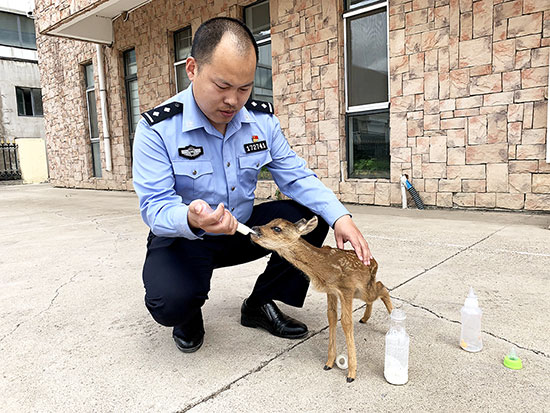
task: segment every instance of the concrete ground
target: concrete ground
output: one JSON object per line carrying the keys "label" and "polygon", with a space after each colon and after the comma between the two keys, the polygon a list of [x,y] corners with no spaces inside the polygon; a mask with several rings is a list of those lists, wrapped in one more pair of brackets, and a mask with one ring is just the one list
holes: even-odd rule
{"label": "concrete ground", "polygon": [[[239,326],[240,306],[267,260],[215,271],[210,299],[204,307],[206,334],[204,346],[195,354],[182,354],[173,344],[170,329],[155,324],[144,306],[141,276],[147,230],[138,213],[136,197],[134,193],[60,189],[48,185],[0,186],[0,301],[2,320],[0,327],[0,410],[8,412],[225,412],[504,411],[550,411],[550,215],[477,211],[415,210],[350,205],[355,220],[369,242],[380,267],[377,278],[389,286],[394,303],[401,303],[407,314],[407,327],[411,338],[409,380],[405,386],[392,386],[384,380],[384,337],[390,320],[381,302],[377,302],[367,325],[359,324],[363,304],[356,300],[355,333],[358,358],[358,380],[348,385],[344,370],[323,371],[328,343],[325,296],[311,290],[303,310],[280,305],[289,314],[309,324],[309,337],[296,341],[276,338],[261,330]],[[483,351],[468,354],[459,347],[460,309],[470,286],[474,287],[483,310]],[[513,371],[502,366],[503,356],[514,346],[525,364],[523,370]],[[338,350],[344,352],[344,338],[339,326]],[[327,243],[335,244],[330,233]]]}

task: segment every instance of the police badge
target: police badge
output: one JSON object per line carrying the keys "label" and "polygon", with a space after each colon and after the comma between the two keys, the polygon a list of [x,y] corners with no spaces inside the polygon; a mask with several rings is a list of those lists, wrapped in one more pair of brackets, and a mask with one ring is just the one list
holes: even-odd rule
{"label": "police badge", "polygon": [[203,151],[203,147],[196,147],[192,145],[188,145],[188,146],[182,148],[178,148],[179,155],[185,158],[190,159],[194,159],[200,156],[204,153]]}

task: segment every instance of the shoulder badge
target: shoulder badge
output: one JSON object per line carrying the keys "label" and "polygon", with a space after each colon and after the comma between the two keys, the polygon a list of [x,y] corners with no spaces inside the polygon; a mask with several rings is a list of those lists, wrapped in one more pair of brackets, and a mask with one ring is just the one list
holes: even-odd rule
{"label": "shoulder badge", "polygon": [[262,101],[251,99],[249,99],[245,105],[246,109],[250,110],[254,110],[270,114],[274,114],[274,112],[273,105],[269,102]]}
{"label": "shoulder badge", "polygon": [[179,102],[172,102],[165,105],[157,107],[153,109],[146,112],[142,113],[142,115],[149,125],[152,126],[160,122],[161,121],[173,116],[176,114],[183,112],[183,104]]}

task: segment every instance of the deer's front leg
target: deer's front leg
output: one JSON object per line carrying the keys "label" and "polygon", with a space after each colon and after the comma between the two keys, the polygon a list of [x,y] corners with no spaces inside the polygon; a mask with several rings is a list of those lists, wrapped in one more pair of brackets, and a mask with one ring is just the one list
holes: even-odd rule
{"label": "deer's front leg", "polygon": [[348,353],[348,371],[347,382],[350,383],[356,378],[357,363],[356,356],[352,315],[352,310],[353,294],[348,294],[341,297],[341,306],[342,310],[341,321],[345,336]]}
{"label": "deer's front leg", "polygon": [[329,370],[333,367],[336,357],[336,337],[337,315],[337,296],[327,293],[327,314],[329,325],[329,336],[328,359],[324,369]]}

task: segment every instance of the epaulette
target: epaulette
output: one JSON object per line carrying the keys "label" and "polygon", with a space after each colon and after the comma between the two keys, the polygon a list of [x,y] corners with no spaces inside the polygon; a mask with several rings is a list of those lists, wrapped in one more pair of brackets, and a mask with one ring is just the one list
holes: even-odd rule
{"label": "epaulette", "polygon": [[179,102],[172,102],[165,105],[157,107],[146,112],[142,113],[142,115],[149,125],[152,126],[176,114],[183,112],[183,104]]}
{"label": "epaulette", "polygon": [[272,114],[274,113],[273,105],[269,102],[262,101],[251,99],[249,99],[245,105],[246,109],[260,111],[265,113]]}

